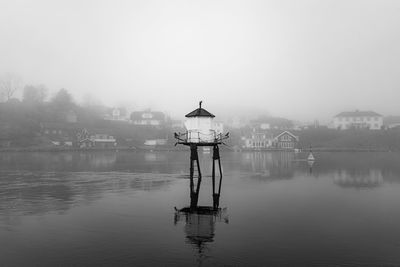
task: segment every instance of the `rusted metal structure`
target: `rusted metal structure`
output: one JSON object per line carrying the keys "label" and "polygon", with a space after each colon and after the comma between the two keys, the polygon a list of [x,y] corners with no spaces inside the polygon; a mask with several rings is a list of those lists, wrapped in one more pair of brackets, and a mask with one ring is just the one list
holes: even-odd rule
{"label": "rusted metal structure", "polygon": [[[177,140],[177,144],[181,144],[190,147],[190,210],[193,211],[199,208],[198,205],[198,200],[202,178],[201,170],[198,153],[198,146],[204,147],[205,146],[212,147],[213,151],[212,160],[212,193],[213,205],[212,209],[217,210],[219,207],[219,201],[221,192],[222,176],[222,170],[219,149],[219,145],[223,144],[223,141],[229,137],[229,133],[224,134],[216,132],[213,128],[213,119],[215,116],[206,110],[202,108],[202,101],[200,101],[199,108],[189,113],[185,116],[187,119],[185,125],[186,129],[186,133],[175,133],[175,137]],[[219,173],[219,182],[217,186],[216,182],[216,161],[217,161]],[[196,186],[194,180],[195,171],[195,167],[197,167],[197,183]]]}

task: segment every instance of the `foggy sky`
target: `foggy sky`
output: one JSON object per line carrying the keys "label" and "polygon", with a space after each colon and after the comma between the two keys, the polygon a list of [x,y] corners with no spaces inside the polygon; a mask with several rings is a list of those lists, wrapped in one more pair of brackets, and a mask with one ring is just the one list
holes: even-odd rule
{"label": "foggy sky", "polygon": [[64,87],[79,99],[89,94],[108,105],[131,104],[136,108],[153,107],[177,116],[183,115],[195,108],[199,100],[204,100],[204,107],[214,113],[250,109],[261,110],[277,116],[300,120],[327,119],[343,110],[373,110],[384,115],[400,115],[400,1],[339,1],[306,1],[302,0],[250,1],[215,0],[189,1],[108,1],[0,0],[0,73],[11,72],[20,74],[25,84],[45,84],[54,91]]}

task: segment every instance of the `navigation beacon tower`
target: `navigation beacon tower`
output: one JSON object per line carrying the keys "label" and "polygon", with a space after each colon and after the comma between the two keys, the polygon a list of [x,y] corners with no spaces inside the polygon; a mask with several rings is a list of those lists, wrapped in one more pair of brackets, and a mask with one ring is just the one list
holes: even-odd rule
{"label": "navigation beacon tower", "polygon": [[[221,191],[222,175],[222,169],[220,159],[219,146],[217,145],[223,144],[223,140],[229,138],[229,133],[224,134],[215,132],[213,120],[215,116],[206,110],[202,108],[202,100],[199,103],[199,108],[189,113],[185,116],[187,119],[185,123],[186,133],[175,133],[175,137],[177,140],[177,144],[185,145],[190,147],[190,199],[191,197],[190,206],[190,210],[195,211],[198,207],[198,199],[202,177],[199,159],[198,156],[198,147],[202,146],[213,147],[212,163],[212,187],[213,209],[216,210],[219,208],[219,200]],[[216,179],[215,175],[216,161],[218,161],[219,175],[219,180],[218,187],[216,187]],[[194,175],[195,163],[197,167],[197,185],[194,184]]]}

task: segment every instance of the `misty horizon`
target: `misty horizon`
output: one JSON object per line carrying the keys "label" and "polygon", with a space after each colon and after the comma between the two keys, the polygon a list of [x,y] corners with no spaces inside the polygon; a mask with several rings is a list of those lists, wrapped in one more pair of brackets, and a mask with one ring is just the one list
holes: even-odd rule
{"label": "misty horizon", "polygon": [[79,104],[89,97],[108,106],[129,106],[139,109],[151,108],[169,113],[172,117],[179,118],[195,108],[200,100],[204,100],[204,107],[217,115],[238,112],[258,113],[302,121],[328,121],[341,111],[372,110],[386,116],[400,114],[397,102],[399,84],[400,40],[400,3],[396,1],[284,1],[270,2],[258,1],[242,2],[238,1],[202,2],[123,1],[117,5],[109,1],[92,2],[2,1],[0,5],[0,59],[0,74],[13,73],[21,77],[23,84],[44,84],[53,93],[65,87]]}

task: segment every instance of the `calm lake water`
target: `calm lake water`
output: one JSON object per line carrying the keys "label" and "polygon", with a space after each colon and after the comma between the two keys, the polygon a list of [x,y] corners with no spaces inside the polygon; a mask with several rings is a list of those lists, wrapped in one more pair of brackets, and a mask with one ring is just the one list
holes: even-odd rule
{"label": "calm lake water", "polygon": [[[176,214],[173,207],[181,208],[189,205],[189,151],[179,152],[8,153],[0,154],[0,266],[400,266],[400,153],[315,153],[317,160],[311,168],[304,160],[306,154],[283,153],[221,152],[224,175],[220,203],[224,211],[217,216],[206,215],[188,216]],[[201,154],[203,177],[199,205],[211,205],[211,154]]]}

